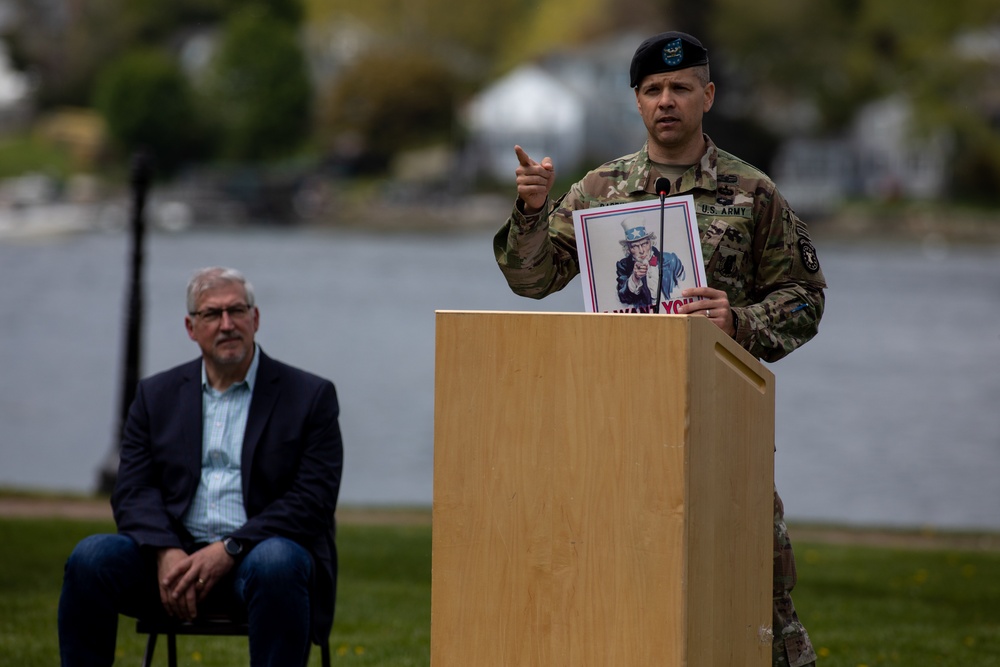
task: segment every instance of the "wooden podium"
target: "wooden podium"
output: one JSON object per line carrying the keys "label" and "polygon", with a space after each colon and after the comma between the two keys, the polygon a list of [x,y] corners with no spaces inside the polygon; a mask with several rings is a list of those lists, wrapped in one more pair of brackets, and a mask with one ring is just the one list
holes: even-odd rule
{"label": "wooden podium", "polygon": [[774,379],[770,372],[702,316],[439,311],[436,315],[436,350],[431,650],[431,667],[763,667],[770,664],[773,487]]}

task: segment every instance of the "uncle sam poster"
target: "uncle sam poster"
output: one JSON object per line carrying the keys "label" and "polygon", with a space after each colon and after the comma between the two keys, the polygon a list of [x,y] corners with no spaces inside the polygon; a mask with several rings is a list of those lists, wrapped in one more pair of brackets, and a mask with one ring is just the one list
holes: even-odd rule
{"label": "uncle sam poster", "polygon": [[586,312],[655,313],[659,297],[659,313],[672,314],[682,304],[697,299],[681,297],[681,290],[707,284],[692,195],[663,199],[661,231],[661,203],[658,199],[574,211],[573,215]]}

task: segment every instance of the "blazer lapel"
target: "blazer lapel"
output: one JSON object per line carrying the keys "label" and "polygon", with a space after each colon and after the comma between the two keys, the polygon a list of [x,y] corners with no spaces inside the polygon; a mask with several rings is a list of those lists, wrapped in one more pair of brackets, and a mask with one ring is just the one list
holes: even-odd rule
{"label": "blazer lapel", "polygon": [[252,463],[263,432],[279,395],[279,375],[277,368],[261,349],[258,369],[246,426],[242,450],[241,467],[244,502],[250,497]]}
{"label": "blazer lapel", "polygon": [[190,495],[193,497],[194,489],[200,482],[203,439],[203,415],[201,373],[201,359],[186,366],[179,389],[180,413],[182,417],[183,441],[178,445],[179,455],[184,465],[190,472],[189,478],[193,485]]}

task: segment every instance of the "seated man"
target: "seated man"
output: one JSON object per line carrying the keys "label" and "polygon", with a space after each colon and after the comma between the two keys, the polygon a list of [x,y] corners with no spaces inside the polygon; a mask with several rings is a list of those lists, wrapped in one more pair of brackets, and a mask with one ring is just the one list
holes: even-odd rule
{"label": "seated man", "polygon": [[306,665],[311,639],[326,641],[333,619],[337,564],[334,537],[334,515],[341,478],[343,454],[337,397],[333,383],[269,358],[254,341],[260,320],[252,286],[238,270],[217,267],[199,270],[188,285],[186,330],[201,349],[203,357],[140,381],[125,424],[117,482],[111,501],[118,530],[117,535],[93,535],[81,541],[67,560],[58,617],[60,648],[63,666],[113,664],[119,613],[144,618],[161,613],[186,621],[217,605],[246,610],[250,630],[249,645],[251,665]]}

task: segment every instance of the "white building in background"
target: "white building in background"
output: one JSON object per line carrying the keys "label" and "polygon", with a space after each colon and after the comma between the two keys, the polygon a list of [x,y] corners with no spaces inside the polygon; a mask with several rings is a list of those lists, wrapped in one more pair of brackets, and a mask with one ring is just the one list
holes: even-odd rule
{"label": "white building in background", "polygon": [[[645,139],[645,131],[628,84],[628,67],[635,48],[644,35],[627,34],[571,51],[558,52],[513,71],[480,93],[466,108],[465,119],[469,137],[466,159],[472,173],[509,182],[516,167],[513,145],[521,144],[535,160],[550,154],[558,171],[565,175],[636,150]],[[898,95],[875,101],[860,110],[849,130],[837,138],[803,138],[815,116],[807,102],[785,101],[784,108],[796,111],[781,122],[786,137],[769,171],[794,208],[805,214],[828,214],[849,197],[930,200],[945,196],[955,142],[946,130],[919,133],[909,101]],[[964,57],[986,62],[1000,78],[1000,26],[961,36],[955,48]],[[1000,116],[1000,86],[981,91],[984,112]],[[715,113],[733,113],[740,105],[752,107],[752,99],[726,94],[730,110],[720,107]]]}
{"label": "white building in background", "polygon": [[518,144],[532,157],[538,161],[550,155],[560,169],[562,165],[576,165],[582,160],[584,152],[584,102],[576,92],[539,66],[527,66],[515,70],[495,83],[470,102],[465,111],[465,122],[470,135],[470,150],[475,162],[472,166],[476,172],[502,182],[512,179],[517,163],[513,147]]}
{"label": "white building in background", "polygon": [[924,135],[916,131],[911,106],[904,97],[894,96],[868,104],[859,112],[846,136],[834,139],[790,139],[783,144],[775,159],[771,174],[783,195],[800,214],[810,215],[829,213],[848,197],[871,198],[885,200],[899,199],[932,200],[945,195],[953,146],[949,134],[941,129]]}
{"label": "white building in background", "polygon": [[774,159],[770,174],[784,197],[800,216],[810,216],[830,213],[842,202],[852,188],[853,163],[848,142],[841,140],[817,139],[793,139],[783,143]]}
{"label": "white building in background", "polygon": [[31,111],[32,91],[31,79],[25,74],[16,70],[13,66],[6,41],[0,40],[0,133],[18,129],[28,120]]}
{"label": "white building in background", "polygon": [[947,182],[948,165],[952,147],[951,139],[944,131],[938,130],[925,135],[918,134],[913,119],[912,107],[904,98],[895,96],[866,105],[856,117],[850,142],[857,165],[858,184],[863,196],[874,198],[934,199],[944,194]]}
{"label": "white building in background", "polygon": [[30,90],[30,85],[28,76],[14,69],[6,42],[0,41],[0,107],[5,108],[23,101]]}
{"label": "white building in background", "polygon": [[517,68],[485,89],[465,107],[463,117],[469,137],[467,159],[470,169],[476,174],[507,182],[511,180],[517,163],[512,146],[520,145],[536,160],[551,156],[558,173],[567,174],[584,167],[589,167],[637,150],[645,139],[645,132],[628,79],[629,65],[636,46],[643,37],[629,34],[574,50],[553,53],[537,62]]}
{"label": "white building in background", "polygon": [[[821,140],[791,139],[785,143],[776,159],[772,174],[787,199],[797,210],[820,213],[828,212],[847,197],[929,200],[945,197],[955,148],[953,136],[944,129],[921,132],[917,130],[912,105],[903,95],[894,95],[871,103],[859,111],[848,133],[841,138]],[[955,38],[953,45],[957,55],[973,64],[990,68],[986,84],[975,91],[976,109],[996,127],[1000,122],[1000,79],[1000,24],[995,23],[976,30],[964,32]]]}

